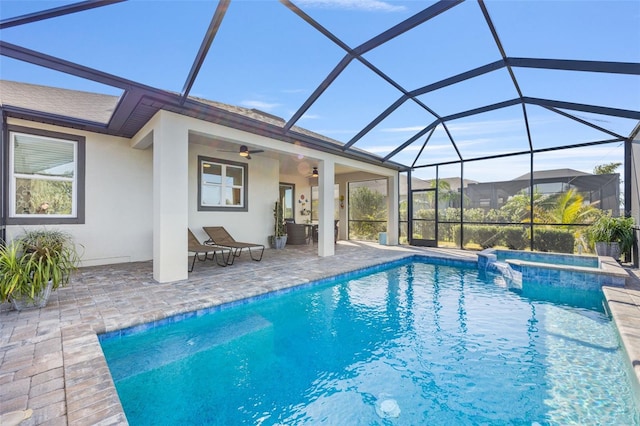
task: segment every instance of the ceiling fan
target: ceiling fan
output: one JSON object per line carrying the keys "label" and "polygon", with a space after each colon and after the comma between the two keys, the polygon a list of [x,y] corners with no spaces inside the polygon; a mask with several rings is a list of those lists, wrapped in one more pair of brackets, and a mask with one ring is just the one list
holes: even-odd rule
{"label": "ceiling fan", "polygon": [[[264,150],[249,150],[247,146],[245,145],[241,145],[238,152],[239,155],[248,159],[249,161],[251,158],[251,154],[264,152]],[[219,150],[217,151],[224,152],[237,152],[234,150]]]}
{"label": "ceiling fan", "polygon": [[315,178],[319,177],[318,167],[313,165],[311,173],[306,175],[305,177],[310,178]]}

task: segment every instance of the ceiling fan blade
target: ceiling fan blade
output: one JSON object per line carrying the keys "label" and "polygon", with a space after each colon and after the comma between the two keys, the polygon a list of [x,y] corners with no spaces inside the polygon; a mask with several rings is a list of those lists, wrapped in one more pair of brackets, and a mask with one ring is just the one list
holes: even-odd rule
{"label": "ceiling fan blade", "polygon": [[249,154],[260,153],[264,152],[264,150],[249,150],[247,146],[243,145],[241,146],[240,146],[239,150],[229,150],[219,149],[216,151],[223,152],[229,152],[238,153],[242,156],[246,158],[251,159]]}

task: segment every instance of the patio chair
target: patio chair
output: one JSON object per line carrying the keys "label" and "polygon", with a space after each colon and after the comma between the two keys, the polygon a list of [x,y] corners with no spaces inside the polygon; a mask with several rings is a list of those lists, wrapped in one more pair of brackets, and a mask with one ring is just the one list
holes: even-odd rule
{"label": "patio chair", "polygon": [[[218,265],[223,267],[227,266],[230,257],[232,253],[230,249],[208,245],[201,244],[189,228],[188,230],[188,252],[194,253],[193,260],[189,272],[192,272],[194,268],[196,259],[200,261],[205,261],[209,259],[209,255],[211,255],[210,260],[215,260]],[[218,257],[218,253],[222,259],[222,264]],[[227,252],[226,256],[225,260],[225,252]]]}
{"label": "patio chair", "polygon": [[[339,233],[339,220],[334,220],[334,243],[337,243],[337,241]],[[316,224],[313,229],[312,235],[313,239],[313,242],[316,243],[318,242],[318,228]]]}
{"label": "patio chair", "polygon": [[309,244],[311,241],[311,230],[312,226],[304,224],[298,224],[291,222],[286,222],[287,236],[287,245],[296,245]]}
{"label": "patio chair", "polygon": [[[205,244],[219,246],[231,249],[231,253],[228,260],[228,264],[233,264],[236,257],[240,256],[244,248],[248,249],[251,259],[255,261],[261,261],[264,252],[265,246],[261,244],[244,242],[238,242],[228,233],[224,227],[220,226],[215,226],[211,227],[203,227],[204,230],[210,238],[209,240],[205,241]],[[260,254],[255,256],[251,249],[260,249]]]}

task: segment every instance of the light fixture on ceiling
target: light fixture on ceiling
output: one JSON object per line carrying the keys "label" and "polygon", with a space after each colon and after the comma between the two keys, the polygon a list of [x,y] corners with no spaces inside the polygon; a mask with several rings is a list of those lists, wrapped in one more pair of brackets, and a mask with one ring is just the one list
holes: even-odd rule
{"label": "light fixture on ceiling", "polygon": [[251,159],[251,154],[264,152],[264,150],[259,149],[249,150],[249,148],[245,145],[241,145],[239,149],[240,150],[228,150],[220,149],[217,151],[224,152],[236,152],[241,156],[249,160]]}
{"label": "light fixture on ceiling", "polygon": [[317,178],[319,175],[317,167],[313,167],[312,174],[311,176],[315,178]]}

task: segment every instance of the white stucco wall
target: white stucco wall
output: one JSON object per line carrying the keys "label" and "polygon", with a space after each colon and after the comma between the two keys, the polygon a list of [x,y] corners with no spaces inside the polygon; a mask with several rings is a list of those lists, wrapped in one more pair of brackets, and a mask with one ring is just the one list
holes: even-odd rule
{"label": "white stucco wall", "polygon": [[[86,140],[85,217],[85,224],[63,225],[47,225],[47,228],[60,229],[73,235],[81,253],[83,266],[147,260],[152,259],[152,150],[135,150],[130,148],[128,139],[39,124],[21,120],[10,119],[7,123],[28,127],[84,136]],[[29,227],[22,225],[8,225],[7,236],[9,240]]]}
{"label": "white stucco wall", "polygon": [[[238,241],[258,243],[267,245],[267,236],[273,234],[274,219],[273,214],[274,205],[279,193],[278,180],[279,164],[277,160],[258,155],[253,155],[251,160],[244,160],[236,154],[223,152],[198,144],[189,144],[189,227],[201,242],[206,240],[207,236],[201,227],[208,226],[223,226]],[[248,212],[214,212],[198,211],[197,189],[198,177],[198,164],[197,159],[199,155],[245,163],[248,165]]]}
{"label": "white stucco wall", "polygon": [[[9,119],[8,124],[84,136],[86,141],[85,224],[51,225],[46,227],[64,230],[73,235],[82,253],[82,266],[151,260],[154,256],[153,149],[154,132],[163,130],[153,119],[132,139],[121,138],[13,119]],[[302,193],[310,201],[310,179],[302,173],[279,176],[280,161],[267,155],[254,155],[251,160],[245,160],[234,153],[219,152],[213,145],[193,143],[189,137],[188,152],[188,178],[185,190],[188,194],[188,225],[201,241],[207,239],[202,226],[223,225],[237,240],[267,244],[269,235],[273,233],[273,207],[279,193],[279,181],[296,184],[295,206],[297,222],[305,222],[309,217],[301,216],[298,201]],[[197,210],[198,155],[241,162],[246,161],[248,166],[248,195],[249,203],[247,212],[202,212]],[[394,175],[393,170],[348,159],[256,135],[246,132],[170,113],[162,112],[172,127],[218,139],[255,146],[289,155],[296,161],[318,164],[322,161],[335,162],[380,175]],[[8,225],[7,236],[9,241],[28,227],[21,225]],[[345,192],[345,181],[337,181]]]}

